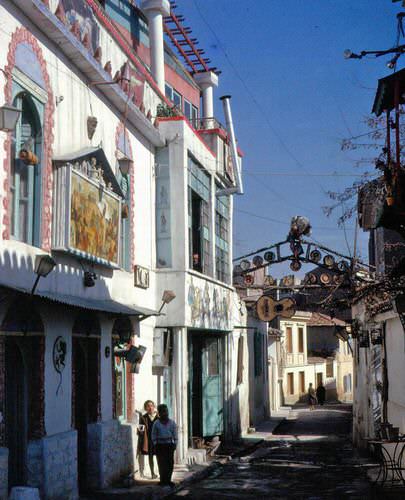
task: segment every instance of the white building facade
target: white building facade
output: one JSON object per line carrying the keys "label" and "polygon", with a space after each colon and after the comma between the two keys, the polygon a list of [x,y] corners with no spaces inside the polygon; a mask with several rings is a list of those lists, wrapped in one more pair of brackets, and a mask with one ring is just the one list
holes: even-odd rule
{"label": "white building facade", "polygon": [[[39,488],[43,498],[77,498],[80,491],[103,488],[133,472],[135,466],[137,414],[146,399],[168,403],[179,426],[178,461],[184,461],[195,437],[236,436],[249,424],[244,402],[248,400],[246,329],[246,312],[230,283],[232,252],[232,196],[215,196],[218,189],[234,186],[229,170],[227,134],[221,127],[197,130],[188,121],[198,116],[201,89],[178,61],[160,42],[162,21],[170,2],[143,2],[144,13],[129,5],[133,21],[142,28],[136,51],[123,30],[109,16],[109,2],[83,1],[1,1],[0,66],[5,75],[0,84],[2,101],[21,110],[16,127],[9,132],[0,132],[0,221],[1,225],[0,380],[0,498],[6,498],[10,487],[23,484]],[[31,294],[40,260],[51,255],[56,267],[40,280]],[[118,346],[137,346],[135,360],[130,364],[114,354]],[[177,116],[159,121],[159,109],[171,107],[179,94],[181,99]],[[157,316],[164,290],[172,290],[177,296],[165,309],[166,316]],[[152,36],[149,43],[147,23],[156,13]],[[167,85],[161,85],[162,64]]]}

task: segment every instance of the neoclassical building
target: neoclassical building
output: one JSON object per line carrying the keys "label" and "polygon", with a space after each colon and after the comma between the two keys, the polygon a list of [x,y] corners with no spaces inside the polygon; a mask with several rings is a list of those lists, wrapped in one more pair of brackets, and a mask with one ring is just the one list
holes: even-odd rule
{"label": "neoclassical building", "polygon": [[[125,0],[118,10],[112,0],[3,0],[0,5],[0,104],[18,109],[18,118],[14,127],[0,131],[0,498],[5,498],[15,484],[38,487],[43,498],[78,498],[79,492],[103,488],[133,472],[136,452],[136,424],[145,399],[168,403],[179,426],[178,461],[186,461],[194,437],[235,436],[249,425],[241,408],[248,399],[246,344],[246,313],[231,284],[233,192],[237,191],[233,165],[241,161],[231,157],[231,139],[227,130],[214,119],[213,90],[219,79],[214,71],[200,66],[195,73],[163,42],[163,31],[171,14],[168,0],[143,0],[139,8]],[[160,311],[165,290],[174,299]]]}

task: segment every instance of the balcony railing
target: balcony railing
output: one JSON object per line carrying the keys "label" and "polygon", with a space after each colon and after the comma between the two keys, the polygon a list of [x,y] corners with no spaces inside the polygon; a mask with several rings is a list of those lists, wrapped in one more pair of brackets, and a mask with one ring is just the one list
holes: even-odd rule
{"label": "balcony railing", "polygon": [[286,366],[288,366],[303,365],[305,362],[305,357],[304,353],[287,353],[286,356]]}
{"label": "balcony railing", "polygon": [[191,122],[192,125],[195,130],[203,130],[216,129],[220,129],[224,131],[224,133],[228,133],[227,132],[225,128],[217,119],[213,117],[208,117],[210,118],[200,118],[192,119]]}

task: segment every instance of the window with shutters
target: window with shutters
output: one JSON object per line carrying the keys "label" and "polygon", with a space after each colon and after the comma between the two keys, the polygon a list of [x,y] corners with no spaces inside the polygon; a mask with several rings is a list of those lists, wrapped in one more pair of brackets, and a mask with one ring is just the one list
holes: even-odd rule
{"label": "window with shutters", "polygon": [[299,353],[303,353],[304,351],[304,329],[301,327],[299,327],[298,330],[298,351]]}
{"label": "window with shutters", "polygon": [[294,374],[293,372],[289,372],[287,375],[288,387],[288,393],[289,395],[293,395],[294,393]]}
{"label": "window with shutters", "polygon": [[[42,128],[40,111],[44,106],[27,92],[23,91],[16,96],[13,105],[20,109],[21,113],[12,137],[12,154],[10,184],[11,235],[14,239],[38,246],[40,242],[40,208],[41,174],[42,138]],[[20,159],[22,150],[30,155],[28,158]]]}
{"label": "window with shutters", "polygon": [[293,346],[292,327],[286,327],[286,352],[288,353],[292,353],[293,351]]}
{"label": "window with shutters", "polygon": [[188,161],[188,207],[189,229],[189,262],[190,268],[208,275],[212,275],[211,237],[211,225],[210,206],[211,191],[210,184],[211,180],[209,175],[203,169],[190,155]]}
{"label": "window with shutters", "polygon": [[230,205],[228,196],[216,197],[215,226],[215,251],[216,273],[216,278],[228,284],[230,280],[229,261],[229,243],[230,221]]}

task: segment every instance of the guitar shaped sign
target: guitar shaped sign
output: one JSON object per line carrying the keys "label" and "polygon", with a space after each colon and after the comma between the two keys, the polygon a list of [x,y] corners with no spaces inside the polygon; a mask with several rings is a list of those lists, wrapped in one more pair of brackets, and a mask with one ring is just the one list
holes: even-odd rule
{"label": "guitar shaped sign", "polygon": [[291,318],[295,314],[296,310],[296,305],[295,301],[291,298],[285,298],[278,301],[269,296],[263,296],[258,299],[256,305],[256,309],[258,318],[263,321],[268,322],[279,316],[285,318]]}

